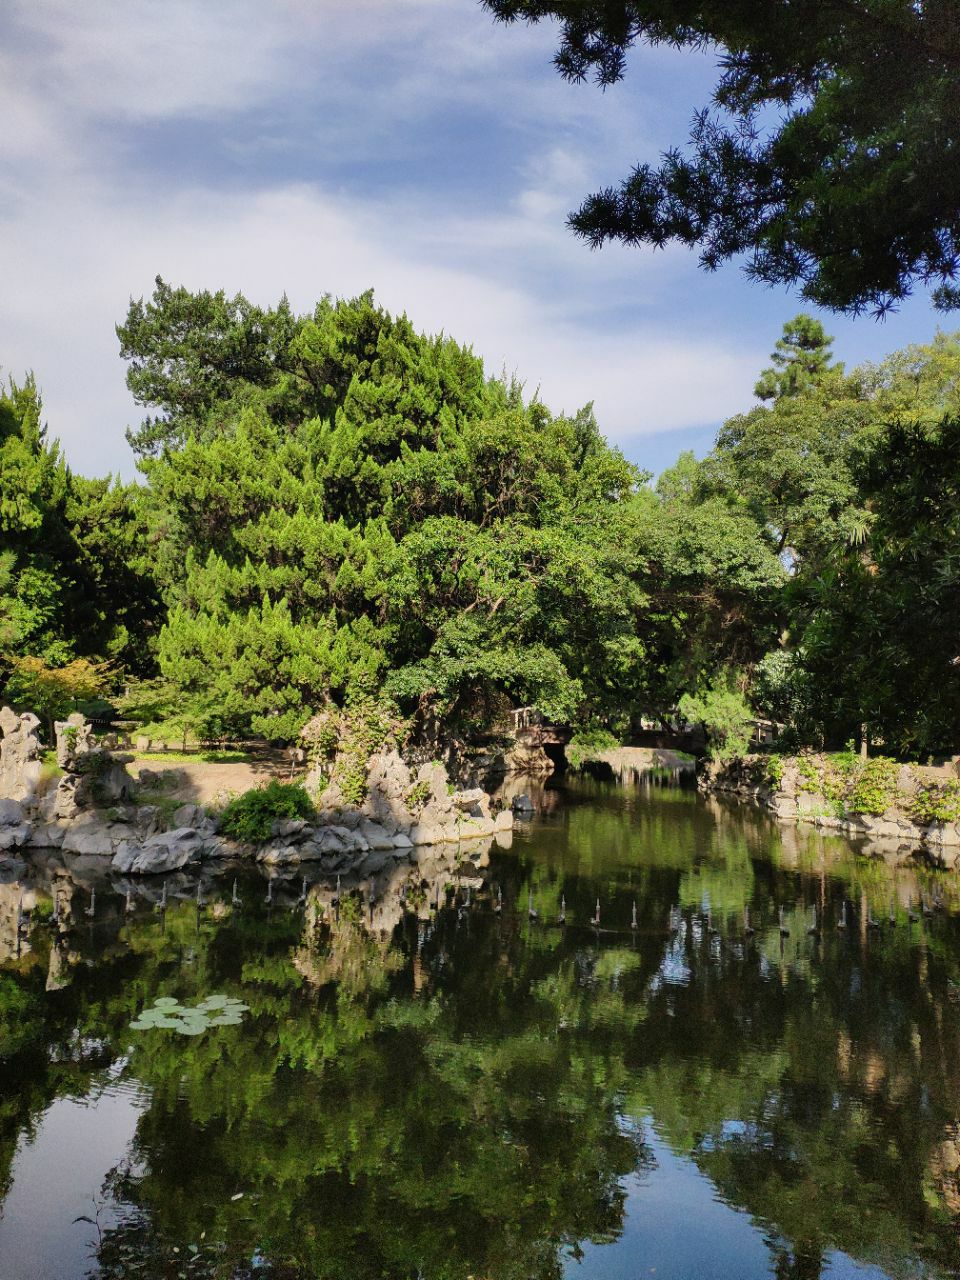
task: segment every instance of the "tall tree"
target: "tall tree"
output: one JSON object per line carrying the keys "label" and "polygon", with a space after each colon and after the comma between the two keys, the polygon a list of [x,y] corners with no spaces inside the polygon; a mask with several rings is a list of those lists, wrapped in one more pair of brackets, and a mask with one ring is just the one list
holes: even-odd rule
{"label": "tall tree", "polygon": [[605,87],[623,78],[630,49],[639,42],[718,51],[719,77],[710,106],[698,111],[686,154],[675,146],[655,166],[641,162],[628,178],[587,198],[569,224],[594,247],[610,240],[660,247],[672,240],[700,248],[702,266],[712,270],[730,258],[746,255],[748,276],[765,283],[799,285],[804,296],[825,307],[856,313],[865,309],[881,312],[909,294],[915,283],[939,282],[933,298],[940,307],[960,306],[956,277],[960,255],[960,29],[954,0],[709,0],[481,0],[500,21],[556,19],[562,27],[556,67],[569,80],[580,81],[592,74]]}
{"label": "tall tree", "polygon": [[755,395],[762,400],[776,399],[782,396],[793,396],[820,383],[830,368],[832,338],[826,334],[821,323],[808,315],[800,314],[784,325],[782,337],[778,339],[771,357],[773,366],[763,371],[755,386]]}

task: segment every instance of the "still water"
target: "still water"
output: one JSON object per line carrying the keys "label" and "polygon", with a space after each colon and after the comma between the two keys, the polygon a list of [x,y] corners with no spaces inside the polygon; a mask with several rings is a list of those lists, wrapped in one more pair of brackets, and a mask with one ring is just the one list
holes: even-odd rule
{"label": "still water", "polygon": [[[943,1277],[960,1275],[960,893],[951,876],[865,857],[846,842],[701,799],[687,789],[581,783],[549,797],[552,805],[514,835],[512,846],[429,855],[416,868],[390,865],[360,884],[294,876],[272,883],[250,872],[202,882],[171,878],[163,911],[160,886],[110,881],[96,859],[38,862],[4,875],[0,893],[0,1269],[2,1280],[73,1280],[80,1277],[331,1277],[442,1280],[581,1280]],[[130,1026],[159,997],[187,1008],[193,1031]],[[247,1006],[234,1022],[188,1011],[208,996],[233,997]],[[34,915],[16,927],[20,896]]]}

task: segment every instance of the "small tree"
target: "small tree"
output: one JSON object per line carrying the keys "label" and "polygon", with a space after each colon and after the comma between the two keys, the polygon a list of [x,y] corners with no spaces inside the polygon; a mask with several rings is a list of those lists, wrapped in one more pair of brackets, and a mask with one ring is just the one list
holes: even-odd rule
{"label": "small tree", "polygon": [[706,735],[708,755],[713,760],[728,760],[745,754],[749,746],[754,720],[754,714],[743,693],[737,688],[732,676],[727,672],[711,684],[702,686],[696,693],[683,695],[678,708],[687,721],[703,724]]}
{"label": "small tree", "polygon": [[37,657],[13,658],[13,669],[7,683],[6,694],[12,702],[35,711],[46,723],[50,743],[55,739],[54,721],[64,717],[76,708],[78,702],[99,696],[104,691],[108,677],[108,665],[81,658],[60,667],[54,667]]}

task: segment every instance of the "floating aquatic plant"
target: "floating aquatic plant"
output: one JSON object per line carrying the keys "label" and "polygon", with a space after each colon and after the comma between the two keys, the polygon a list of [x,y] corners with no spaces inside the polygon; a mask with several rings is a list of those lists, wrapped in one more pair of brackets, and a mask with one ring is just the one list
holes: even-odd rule
{"label": "floating aquatic plant", "polygon": [[212,1027],[235,1026],[240,1025],[244,1013],[248,1011],[248,1006],[236,999],[223,995],[210,995],[194,1006],[183,1005],[171,997],[159,997],[151,1007],[144,1008],[135,1020],[130,1023],[131,1029],[138,1031],[158,1029],[174,1031],[180,1034],[193,1036],[201,1034]]}

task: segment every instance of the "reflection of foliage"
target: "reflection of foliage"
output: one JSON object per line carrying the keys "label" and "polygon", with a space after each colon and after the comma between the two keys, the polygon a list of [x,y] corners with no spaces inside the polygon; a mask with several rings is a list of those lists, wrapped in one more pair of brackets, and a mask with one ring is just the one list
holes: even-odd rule
{"label": "reflection of foliage", "polygon": [[[425,1276],[553,1280],[584,1240],[615,1241],[623,1225],[624,1173],[652,1166],[641,1136],[648,1121],[678,1157],[694,1160],[729,1202],[754,1216],[784,1276],[817,1277],[824,1256],[837,1248],[895,1274],[947,1275],[953,1242],[944,1137],[960,1096],[960,1009],[945,996],[960,978],[957,926],[951,914],[866,934],[864,915],[918,892],[915,872],[857,859],[841,840],[791,828],[781,839],[761,815],[670,795],[570,806],[493,864],[489,877],[503,888],[504,911],[443,909],[404,917],[390,940],[367,933],[359,898],[343,893],[339,919],[267,909],[251,886],[240,910],[198,919],[193,903],[171,903],[164,921],[114,918],[122,948],[96,941],[97,969],[78,965],[71,986],[43,999],[47,931],[38,931],[36,963],[7,979],[35,1003],[38,1038],[20,1052],[10,1115],[0,1106],[0,1155],[50,1096],[84,1092],[100,1070],[130,1053],[126,1072],[148,1099],[129,1158],[106,1188],[123,1209],[99,1251],[104,1275],[119,1277],[128,1258],[145,1258],[145,1275],[223,1277],[246,1276],[256,1255],[283,1278]],[[242,1024],[218,1036],[130,1035],[130,1018],[159,997],[194,1006],[211,992],[224,992],[250,1006]],[[814,902],[832,923],[812,939],[804,928]],[[832,928],[841,896],[855,904],[848,931]],[[745,944],[739,912],[747,903],[758,933]],[[715,937],[700,920],[705,888],[714,911]],[[600,896],[604,929],[585,927]],[[791,936],[781,940],[776,924],[781,905]],[[562,895],[569,925],[555,924]],[[540,915],[526,915],[528,887]]]}

